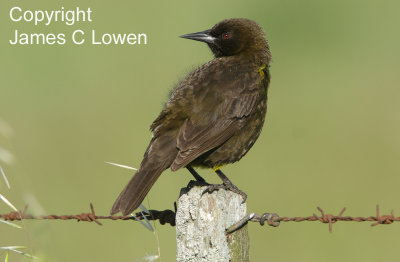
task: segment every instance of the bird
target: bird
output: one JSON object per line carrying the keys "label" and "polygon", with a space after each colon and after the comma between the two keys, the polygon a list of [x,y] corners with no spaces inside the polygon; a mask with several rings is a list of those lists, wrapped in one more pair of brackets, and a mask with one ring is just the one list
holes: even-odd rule
{"label": "bird", "polygon": [[225,188],[242,195],[245,202],[247,195],[236,187],[221,170],[222,165],[230,164],[240,160],[251,148],[259,136],[264,124],[267,108],[268,90],[271,76],[269,70],[271,58],[269,45],[262,27],[255,21],[245,18],[231,18],[220,21],[210,29],[203,31],[179,36],[183,38],[202,42],[207,44],[213,54],[214,58],[191,72],[173,89],[169,98],[161,112],[151,125],[152,138],[144,154],[140,167],[119,195],[111,209],[111,215],[121,212],[125,216],[137,209],[161,174],[166,170],[176,171],[182,168],[186,167],[198,182],[206,183],[194,168],[212,168],[221,179],[223,183],[219,185],[209,185],[207,192]]}

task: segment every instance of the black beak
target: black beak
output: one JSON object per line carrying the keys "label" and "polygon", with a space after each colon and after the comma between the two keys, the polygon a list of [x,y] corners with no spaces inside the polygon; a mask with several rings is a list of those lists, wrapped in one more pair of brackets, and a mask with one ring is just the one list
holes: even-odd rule
{"label": "black beak", "polygon": [[199,41],[207,43],[212,44],[214,43],[216,38],[212,36],[209,34],[211,30],[205,30],[205,31],[194,33],[183,35],[179,37],[184,38]]}

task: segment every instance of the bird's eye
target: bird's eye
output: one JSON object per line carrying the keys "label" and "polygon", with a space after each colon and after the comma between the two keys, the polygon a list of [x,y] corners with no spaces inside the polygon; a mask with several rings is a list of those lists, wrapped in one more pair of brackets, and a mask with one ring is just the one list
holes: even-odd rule
{"label": "bird's eye", "polygon": [[225,40],[230,38],[231,37],[229,33],[224,33],[222,36],[223,40],[224,38]]}

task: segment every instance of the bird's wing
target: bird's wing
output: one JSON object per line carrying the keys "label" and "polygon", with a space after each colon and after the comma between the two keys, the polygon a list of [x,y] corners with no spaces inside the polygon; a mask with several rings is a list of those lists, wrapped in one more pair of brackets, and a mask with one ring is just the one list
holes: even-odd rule
{"label": "bird's wing", "polygon": [[243,126],[245,118],[250,115],[257,105],[259,95],[256,93],[244,94],[229,99],[217,106],[219,113],[219,117],[205,124],[204,123],[200,124],[194,119],[186,119],[179,132],[177,140],[177,147],[179,151],[170,169],[174,171],[185,166],[204,153],[218,147],[234,135],[236,131],[240,130]]}

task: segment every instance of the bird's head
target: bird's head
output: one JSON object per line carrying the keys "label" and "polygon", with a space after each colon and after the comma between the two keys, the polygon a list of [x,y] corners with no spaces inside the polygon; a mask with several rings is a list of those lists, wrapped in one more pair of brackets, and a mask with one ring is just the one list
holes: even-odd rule
{"label": "bird's head", "polygon": [[265,59],[270,60],[270,53],[269,48],[263,29],[255,22],[251,20],[242,18],[234,18],[232,19],[227,19],[220,22],[210,29],[203,31],[180,36],[180,37],[199,41],[207,43],[215,56],[216,57],[232,56],[244,54],[249,55],[258,55]]}

